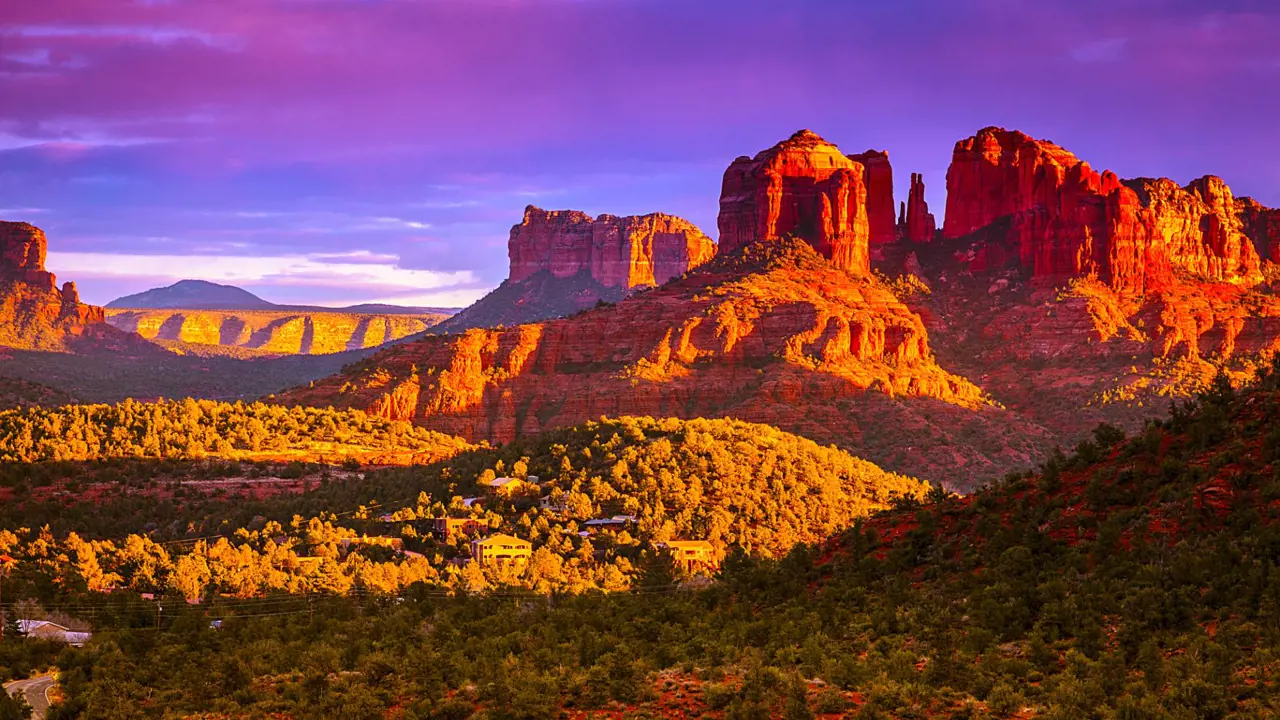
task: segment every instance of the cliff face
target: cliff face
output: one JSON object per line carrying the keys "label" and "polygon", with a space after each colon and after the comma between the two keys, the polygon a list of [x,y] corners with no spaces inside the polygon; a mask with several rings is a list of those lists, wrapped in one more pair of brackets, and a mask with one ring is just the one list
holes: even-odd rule
{"label": "cliff face", "polygon": [[107,322],[117,329],[137,333],[147,339],[236,348],[271,354],[326,354],[374,347],[425,331],[444,319],[444,315],[384,315],[342,312],[314,312],[231,310],[149,310],[107,309]]}
{"label": "cliff face", "polygon": [[520,282],[541,271],[548,271],[554,277],[567,278],[584,271],[604,287],[629,289],[647,285],[661,284],[709,260],[715,254],[715,243],[694,225],[680,218],[659,213],[642,216],[618,217],[606,214],[594,219],[579,211],[548,211],[529,205],[521,223],[513,227],[508,244],[510,264],[509,280]]}
{"label": "cliff face", "polygon": [[[751,158],[741,157],[733,162],[724,175],[720,204],[719,224],[721,250],[726,252],[744,247],[758,240],[773,240],[791,234],[801,238],[837,267],[861,275],[869,274],[869,247],[871,235],[871,210],[868,185],[869,171],[862,163],[842,154],[838,148],[812,132],[805,130]],[[888,208],[892,218],[892,197],[890,193]]]}
{"label": "cliff face", "polygon": [[[956,481],[1035,456],[1025,439],[1036,434],[985,401],[975,386],[936,365],[922,320],[876,280],[840,271],[800,240],[783,238],[758,243],[721,256],[679,280],[569,318],[504,329],[474,330],[458,335],[433,336],[385,350],[346,373],[284,395],[286,403],[353,407],[472,439],[497,442],[606,415],[733,417],[772,424],[826,442],[836,442],[901,469]],[[919,438],[911,457],[893,459],[898,446],[884,440],[882,429]],[[990,440],[986,451],[952,444],[961,427]]]}
{"label": "cliff face", "polygon": [[568,315],[604,302],[617,302],[635,290],[665,283],[713,259],[717,245],[692,223],[677,217],[658,213],[641,216],[619,217],[605,214],[593,219],[585,213],[571,210],[548,211],[529,205],[521,222],[512,228],[508,244],[510,266],[509,277],[498,288],[436,327],[439,332],[458,332],[472,328],[527,323]]}
{"label": "cliff face", "polygon": [[64,350],[68,340],[106,322],[103,308],[81,303],[75,283],[67,282],[58,290],[55,276],[44,267],[47,250],[47,239],[40,229],[26,223],[0,222],[0,345],[14,348],[44,350]]}
{"label": "cliff face", "polygon": [[1236,199],[1236,210],[1244,226],[1245,233],[1251,238],[1258,253],[1262,259],[1274,262],[1280,257],[1280,209],[1267,208],[1251,198],[1246,197]]}
{"label": "cliff face", "polygon": [[868,206],[869,242],[872,246],[893,243],[896,238],[895,215],[892,169],[887,151],[869,150],[863,153],[849,156],[851,160],[863,165],[865,169],[864,180],[867,187]]}
{"label": "cliff face", "polygon": [[1015,131],[988,128],[956,144],[948,177],[948,193],[944,237],[954,240],[1002,222],[1010,223],[1003,247],[988,240],[977,252],[978,265],[987,268],[1015,258],[1036,279],[1057,283],[1094,275],[1122,294],[1140,294],[1171,286],[1176,273],[1193,275],[1204,280],[1249,285],[1260,282],[1259,258],[1230,190],[1219,178],[1208,176],[1181,188],[1169,180],[1139,179],[1122,183],[1113,172],[1099,173],[1062,148]]}

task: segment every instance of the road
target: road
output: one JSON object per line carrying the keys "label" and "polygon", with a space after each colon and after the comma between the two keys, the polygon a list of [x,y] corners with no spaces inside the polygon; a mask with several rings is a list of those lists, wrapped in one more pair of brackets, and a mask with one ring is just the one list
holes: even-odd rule
{"label": "road", "polygon": [[36,676],[25,680],[14,681],[5,685],[4,688],[11,697],[23,694],[28,705],[33,709],[33,720],[43,720],[46,716],[49,706],[48,691],[54,685],[55,679],[52,674]]}

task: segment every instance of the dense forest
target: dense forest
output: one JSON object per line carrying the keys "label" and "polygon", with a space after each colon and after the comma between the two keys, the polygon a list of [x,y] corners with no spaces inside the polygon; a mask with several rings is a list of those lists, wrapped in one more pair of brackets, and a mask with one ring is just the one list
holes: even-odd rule
{"label": "dense forest", "polygon": [[[394,593],[422,581],[471,590],[511,586],[546,592],[629,589],[658,544],[673,540],[706,540],[722,555],[735,551],[768,557],[781,555],[800,542],[817,542],[898,498],[921,499],[928,484],[890,473],[840,451],[764,426],[726,420],[661,420],[622,417],[554,431],[500,448],[475,448],[427,466],[364,472],[360,478],[332,482],[305,494],[272,498],[233,509],[213,500],[182,508],[171,499],[130,498],[122,514],[111,501],[79,512],[59,506],[53,510],[59,530],[29,522],[45,514],[38,507],[0,514],[15,530],[0,532],[0,551],[20,560],[13,576],[49,600],[61,592],[120,590],[178,595],[193,601],[218,593],[246,599],[272,593]],[[533,553],[524,567],[483,566],[468,560],[472,536],[501,532],[531,541]],[[167,430],[156,434],[161,447],[198,403],[174,403],[133,415],[161,420],[134,424],[131,437],[149,436],[157,423]],[[332,420],[333,413],[261,408],[288,435]],[[218,426],[207,437],[221,437],[241,421],[227,421],[228,407],[210,404],[191,427]],[[474,520],[471,532],[441,538],[430,521],[448,517]],[[517,490],[496,493],[490,485],[498,477],[515,478]],[[339,423],[326,432],[348,440],[358,430]],[[595,529],[589,520],[626,516],[615,526]],[[76,408],[54,416],[75,427]],[[80,423],[101,428],[104,419]]]}
{"label": "dense forest", "polygon": [[1128,439],[1103,426],[1070,457],[1054,456],[1037,474],[1011,476],[972,496],[907,499],[823,543],[799,545],[780,558],[732,555],[713,585],[694,591],[672,584],[672,567],[648,562],[629,593],[536,594],[514,590],[451,594],[427,582],[391,598],[363,592],[347,596],[224,599],[158,611],[128,594],[89,596],[98,631],[89,647],[57,658],[68,699],[54,718],[207,717],[482,718],[643,717],[808,718],[827,712],[862,718],[1270,718],[1280,713],[1277,683],[1280,637],[1280,420],[1280,381],[1274,373],[1240,396],[1221,382],[1200,401]]}
{"label": "dense forest", "polygon": [[408,451],[422,454],[428,459],[446,457],[469,445],[461,440],[400,422],[392,422],[360,412],[309,408],[288,408],[260,403],[230,403],[190,399],[142,403],[129,400],[113,405],[70,405],[54,409],[32,407],[0,412],[0,463],[32,463],[132,458],[200,459],[210,456],[229,458],[292,453],[301,456],[357,454],[361,450]]}

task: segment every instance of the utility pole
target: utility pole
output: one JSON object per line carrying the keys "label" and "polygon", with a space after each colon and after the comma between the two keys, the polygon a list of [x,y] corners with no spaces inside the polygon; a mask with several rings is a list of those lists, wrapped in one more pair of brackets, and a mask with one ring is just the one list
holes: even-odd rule
{"label": "utility pole", "polygon": [[3,580],[10,566],[14,561],[8,554],[0,555],[0,641],[4,640],[4,627],[6,618],[3,607]]}

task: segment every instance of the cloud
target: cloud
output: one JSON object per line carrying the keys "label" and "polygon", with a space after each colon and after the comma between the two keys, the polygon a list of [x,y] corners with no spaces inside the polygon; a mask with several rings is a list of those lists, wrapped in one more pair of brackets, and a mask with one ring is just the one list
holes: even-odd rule
{"label": "cloud", "polygon": [[[442,272],[399,267],[398,258],[355,253],[343,257],[334,255],[253,256],[215,255],[150,255],[89,252],[50,252],[47,266],[69,279],[74,278],[77,282],[127,278],[137,282],[166,285],[181,279],[198,279],[222,283],[281,288],[302,288],[321,297],[342,297],[342,304],[361,302],[397,302],[404,304],[432,297],[436,303],[469,304],[486,291],[477,285],[477,278],[469,271]],[[112,299],[92,298],[100,303]]]}
{"label": "cloud", "polygon": [[212,33],[188,28],[171,27],[104,25],[49,24],[45,25],[18,25],[0,26],[0,36],[13,36],[21,38],[55,39],[74,38],[97,38],[120,39],[164,45],[190,41],[211,47],[233,50],[241,49],[242,45],[240,39],[233,35]]}

